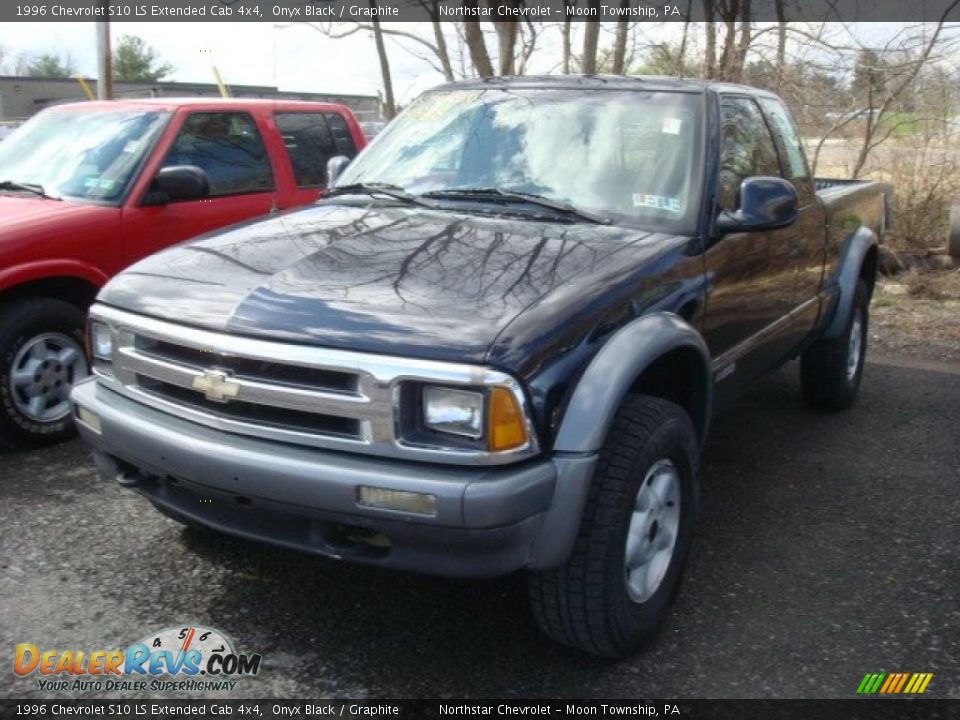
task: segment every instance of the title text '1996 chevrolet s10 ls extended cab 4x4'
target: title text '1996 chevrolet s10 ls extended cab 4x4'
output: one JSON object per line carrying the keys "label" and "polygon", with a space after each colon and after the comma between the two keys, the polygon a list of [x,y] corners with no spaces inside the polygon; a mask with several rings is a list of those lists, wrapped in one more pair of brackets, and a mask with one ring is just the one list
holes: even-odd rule
{"label": "title text '1996 chevrolet s10 ls extended cab 4x4'", "polygon": [[698,456],[713,413],[755,379],[799,354],[804,398],[820,407],[845,408],[854,401],[863,369],[869,305],[886,218],[886,188],[875,183],[814,181],[791,118],[778,97],[746,87],[651,78],[529,77],[449,85],[427,93],[404,112],[340,175],[330,195],[311,208],[284,213],[162,252],[121,273],[101,292],[88,328],[95,376],[71,393],[78,424],[104,477],[128,487],[180,522],[334,558],[438,574],[481,577],[526,570],[534,616],[549,637],[593,654],[617,657],[633,652],[655,630],[676,590],[692,538],[698,489]]}
{"label": "title text '1996 chevrolet s10 ls extended cab 4x4'", "polygon": [[156,251],[204,233],[275,211],[313,203],[325,188],[328,159],[340,155],[352,157],[366,142],[358,124],[346,106],[302,101],[225,98],[152,98],[103,102],[80,102],[52,107],[38,113],[0,143],[0,448],[29,446],[59,441],[73,432],[69,396],[71,385],[89,373],[83,348],[86,310],[107,280],[122,269]]}

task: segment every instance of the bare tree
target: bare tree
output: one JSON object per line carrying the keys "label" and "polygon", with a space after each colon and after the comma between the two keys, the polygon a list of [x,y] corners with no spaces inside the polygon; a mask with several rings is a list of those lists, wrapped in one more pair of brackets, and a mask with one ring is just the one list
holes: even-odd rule
{"label": "bare tree", "polygon": [[[518,32],[518,25],[516,20],[494,20],[492,23],[497,35],[498,47],[499,75],[511,75],[515,73],[515,50]],[[488,0],[489,5],[494,9],[499,3],[512,9],[519,8],[524,0],[502,0],[498,3],[493,0]]]}
{"label": "bare tree", "polygon": [[[571,60],[572,50],[571,45],[572,23],[571,17],[567,15],[564,20],[562,30],[562,62],[563,74],[570,74],[571,70]],[[577,4],[575,0],[574,5]]]}
{"label": "bare tree", "polygon": [[542,28],[542,23],[536,23],[528,19],[527,21],[519,25],[519,32],[520,52],[515,64],[514,72],[521,75],[526,73],[528,63],[536,51]]}
{"label": "bare tree", "polygon": [[[393,118],[396,114],[396,108],[389,62],[379,20],[374,12],[372,22],[374,37],[378,55],[384,89],[384,115],[388,120]],[[375,12],[377,4],[377,0],[370,0],[370,6]]]}
{"label": "bare tree", "polygon": [[676,66],[673,74],[680,76],[682,75],[685,64],[686,53],[691,21],[693,0],[688,0],[686,11],[684,17],[684,27],[678,51]]}
{"label": "bare tree", "polygon": [[716,44],[717,40],[713,0],[703,0],[703,7],[705,23],[705,45],[703,75],[705,79],[711,79],[715,76],[716,68]]}
{"label": "bare tree", "polygon": [[441,64],[442,71],[444,76],[447,81],[453,81],[454,77],[453,70],[445,38],[443,32],[443,27],[439,19],[439,4],[438,0],[432,0],[431,7],[431,22],[434,34],[435,42],[434,50]]}
{"label": "bare tree", "polygon": [[466,19],[463,23],[463,34],[475,72],[481,77],[490,77],[494,76],[493,66],[485,42],[482,29],[478,21]]}
{"label": "bare tree", "polygon": [[[617,22],[612,67],[612,74],[619,75],[625,74],[625,69],[626,48],[630,23],[628,14],[624,13]],[[630,0],[621,0],[621,9],[625,10],[630,7]]]}
{"label": "bare tree", "polygon": [[776,65],[777,71],[777,86],[778,90],[782,88],[786,62],[787,28],[786,12],[784,5],[784,0],[775,0],[775,10],[777,18],[778,27],[777,44]]}
{"label": "bare tree", "polygon": [[960,4],[960,0],[954,0],[943,12],[929,37],[925,39],[927,27],[922,25],[915,36],[897,36],[886,44],[879,56],[881,58],[895,54],[903,55],[906,59],[899,63],[883,63],[887,77],[882,84],[871,81],[866,83],[867,101],[866,107],[852,117],[863,121],[863,131],[858,152],[851,174],[853,178],[860,177],[872,151],[885,142],[906,123],[914,123],[916,119],[910,118],[905,121],[891,122],[888,119],[895,105],[913,85],[918,76],[924,68],[941,39],[946,19]]}
{"label": "bare tree", "polygon": [[[581,62],[582,71],[587,74],[591,74],[596,73],[598,42],[599,32],[600,26],[599,22],[586,21],[584,31],[583,54]],[[589,7],[596,10],[599,14],[599,0],[589,0]]]}

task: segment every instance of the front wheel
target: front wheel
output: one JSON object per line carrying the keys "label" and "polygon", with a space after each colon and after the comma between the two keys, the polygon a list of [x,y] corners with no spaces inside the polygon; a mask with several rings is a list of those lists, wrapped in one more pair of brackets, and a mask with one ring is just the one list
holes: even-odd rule
{"label": "front wheel", "polygon": [[76,307],[63,301],[41,298],[30,298],[15,301],[0,308],[0,446],[19,448],[59,441],[71,435],[74,430],[68,393],[73,384],[88,375],[88,368],[83,345],[84,313]]}
{"label": "front wheel", "polygon": [[677,590],[692,538],[696,505],[697,439],[690,419],[678,405],[652,396],[629,396],[619,410],[601,453],[572,555],[562,567],[529,575],[529,589],[534,616],[542,631],[556,641],[591,654],[608,657],[624,657],[636,651],[658,629]]}

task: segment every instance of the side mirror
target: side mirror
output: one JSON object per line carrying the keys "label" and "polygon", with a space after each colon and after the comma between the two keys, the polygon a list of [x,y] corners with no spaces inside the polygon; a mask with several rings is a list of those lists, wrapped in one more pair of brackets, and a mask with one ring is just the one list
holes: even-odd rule
{"label": "side mirror", "polygon": [[327,163],[327,188],[333,187],[336,181],[352,160],[344,155],[338,155],[329,159]]}
{"label": "side mirror", "polygon": [[144,204],[163,204],[169,202],[203,199],[209,195],[209,182],[206,172],[200,167],[189,165],[163,167],[157,174],[145,199]]}
{"label": "side mirror", "polygon": [[714,226],[717,233],[749,232],[776,229],[786,227],[795,222],[798,212],[798,200],[796,190],[792,184],[782,178],[770,177],[749,177],[742,182],[740,192],[740,208],[734,212],[724,211],[717,218]]}

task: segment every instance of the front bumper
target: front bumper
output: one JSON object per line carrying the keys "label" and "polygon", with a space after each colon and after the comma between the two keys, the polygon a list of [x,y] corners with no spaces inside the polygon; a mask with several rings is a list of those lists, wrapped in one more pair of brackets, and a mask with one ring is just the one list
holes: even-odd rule
{"label": "front bumper", "polygon": [[[584,473],[592,473],[594,458],[541,459],[507,467],[466,467],[416,463],[299,447],[226,433],[186,421],[135,402],[90,379],[74,387],[72,403],[97,417],[99,429],[78,419],[79,432],[92,447],[100,475],[136,491],[167,512],[191,522],[230,534],[335,558],[451,576],[492,577],[522,568],[554,565],[573,543],[565,502],[551,512],[558,484],[583,484]],[[436,497],[436,516],[425,516],[358,505],[359,486],[430,494]]]}

